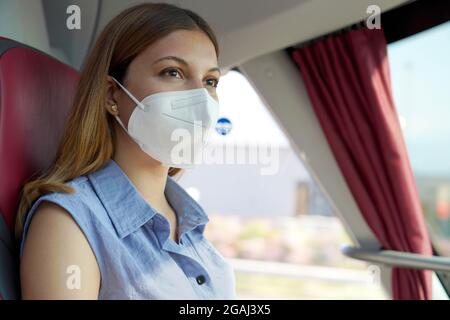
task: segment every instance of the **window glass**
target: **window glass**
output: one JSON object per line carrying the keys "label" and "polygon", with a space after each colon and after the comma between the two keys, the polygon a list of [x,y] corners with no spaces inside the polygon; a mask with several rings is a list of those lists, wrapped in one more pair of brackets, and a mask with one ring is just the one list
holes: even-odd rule
{"label": "window glass", "polygon": [[448,78],[450,74],[450,22],[448,22],[389,45],[388,53],[394,97],[413,170],[416,180],[423,210],[430,232],[434,247],[440,255],[450,256],[450,88]]}

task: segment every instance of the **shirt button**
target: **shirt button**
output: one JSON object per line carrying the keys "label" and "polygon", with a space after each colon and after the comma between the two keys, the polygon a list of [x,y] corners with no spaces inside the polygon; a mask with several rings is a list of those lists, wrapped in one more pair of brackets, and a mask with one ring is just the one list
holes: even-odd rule
{"label": "shirt button", "polygon": [[198,284],[200,285],[204,283],[206,279],[205,280],[205,276],[201,275],[198,275],[196,279]]}

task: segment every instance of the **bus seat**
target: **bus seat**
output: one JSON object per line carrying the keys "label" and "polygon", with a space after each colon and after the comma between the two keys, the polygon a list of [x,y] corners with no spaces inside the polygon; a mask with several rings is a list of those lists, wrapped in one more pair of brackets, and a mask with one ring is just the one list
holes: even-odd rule
{"label": "bus seat", "polygon": [[14,226],[20,191],[25,181],[42,172],[52,163],[56,154],[58,144],[63,132],[64,125],[67,119],[78,81],[78,74],[75,69],[38,50],[10,39],[0,37],[0,299],[20,299],[18,242],[14,237]]}

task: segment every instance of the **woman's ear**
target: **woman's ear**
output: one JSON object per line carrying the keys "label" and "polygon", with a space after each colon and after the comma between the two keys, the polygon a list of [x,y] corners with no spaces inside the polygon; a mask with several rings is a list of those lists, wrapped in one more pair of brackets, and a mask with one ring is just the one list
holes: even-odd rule
{"label": "woman's ear", "polygon": [[117,97],[120,91],[117,85],[110,75],[108,75],[106,81],[107,90],[106,91],[106,100],[105,107],[110,114],[114,115],[118,115]]}

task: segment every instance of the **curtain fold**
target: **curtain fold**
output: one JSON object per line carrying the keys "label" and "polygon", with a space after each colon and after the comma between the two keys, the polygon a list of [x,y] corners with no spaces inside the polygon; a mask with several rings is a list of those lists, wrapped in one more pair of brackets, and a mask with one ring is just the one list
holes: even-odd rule
{"label": "curtain fold", "polygon": [[[300,71],[317,117],[338,164],[364,218],[384,249],[417,253],[432,256],[432,248],[423,215],[420,201],[392,95],[386,41],[382,29],[359,28],[336,36],[331,36],[307,46],[293,50],[290,54]],[[431,299],[431,271],[394,268],[392,276],[392,294],[394,299]]]}

